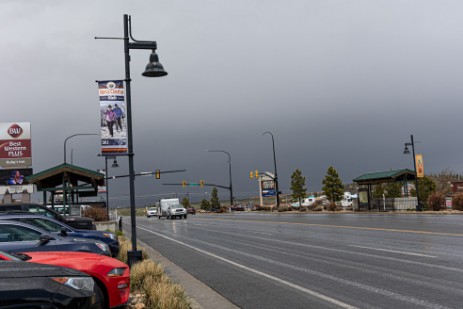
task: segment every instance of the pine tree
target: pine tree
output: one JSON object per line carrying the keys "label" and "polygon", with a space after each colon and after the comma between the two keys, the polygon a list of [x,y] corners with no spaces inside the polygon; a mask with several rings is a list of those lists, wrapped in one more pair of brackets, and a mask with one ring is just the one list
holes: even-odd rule
{"label": "pine tree", "polygon": [[384,184],[377,184],[373,186],[372,194],[372,198],[382,198],[385,193],[385,189]]}
{"label": "pine tree", "polygon": [[390,182],[385,185],[385,197],[388,198],[398,198],[402,196],[402,189],[403,183],[401,182]]}
{"label": "pine tree", "polygon": [[183,199],[181,204],[182,204],[184,208],[186,208],[190,207],[190,203],[189,198],[185,196]]}
{"label": "pine tree", "polygon": [[212,189],[210,201],[210,205],[213,210],[215,209],[219,209],[220,208],[220,204],[218,196],[218,191],[216,187],[215,187]]}
{"label": "pine tree", "polygon": [[323,189],[324,193],[329,201],[334,202],[338,201],[342,199],[344,193],[343,189],[344,187],[340,178],[337,171],[331,166],[327,169],[327,173],[322,183],[323,185],[322,191]]}
{"label": "pine tree", "polygon": [[[436,185],[432,178],[426,176],[422,178],[418,178],[419,193],[420,197],[419,195],[420,204],[424,204],[426,208],[428,208],[427,207],[426,203],[428,198],[432,193],[436,191]],[[416,190],[412,188],[411,193],[412,196],[416,196]]]}
{"label": "pine tree", "polygon": [[209,201],[205,199],[204,199],[201,201],[200,208],[207,211],[211,209],[211,206]]}
{"label": "pine tree", "polygon": [[291,177],[291,185],[290,190],[292,191],[292,195],[293,199],[298,201],[300,206],[301,204],[302,206],[302,201],[306,196],[307,192],[306,185],[306,179],[303,175],[302,177],[302,172],[300,169],[296,169],[293,173]]}

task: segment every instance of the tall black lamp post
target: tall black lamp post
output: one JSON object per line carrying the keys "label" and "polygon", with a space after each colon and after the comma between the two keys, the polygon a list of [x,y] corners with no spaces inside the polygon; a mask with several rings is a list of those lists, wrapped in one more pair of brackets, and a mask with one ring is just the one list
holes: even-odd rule
{"label": "tall black lamp post", "polygon": [[229,171],[229,181],[230,199],[230,205],[232,206],[234,205],[233,200],[233,194],[232,177],[231,162],[231,158],[230,154],[226,151],[222,150],[205,150],[208,152],[220,152],[224,153],[228,155]]}
{"label": "tall black lamp post", "polygon": [[[67,137],[64,141],[64,163],[65,165],[67,160],[66,155],[67,153],[66,148],[66,144],[68,140],[74,137],[79,136],[84,136],[97,135],[99,134],[89,133],[78,133]],[[67,183],[65,177],[63,177],[63,208],[65,208],[67,203]]]}
{"label": "tall black lamp post", "polygon": [[109,221],[109,176],[108,163],[108,159],[112,159],[114,160],[112,166],[110,167],[115,168],[119,167],[116,156],[100,155],[98,156],[104,156],[105,158],[105,176],[106,196],[106,202],[107,218]]}
{"label": "tall black lamp post", "polygon": [[268,131],[266,132],[265,132],[261,135],[270,134],[272,138],[273,155],[274,159],[274,179],[275,183],[276,195],[277,209],[280,205],[279,193],[278,177],[277,170],[276,157],[275,150],[274,137],[272,133]]}
{"label": "tall black lamp post", "polygon": [[[136,262],[141,260],[141,251],[137,251],[136,222],[135,199],[135,193],[134,182],[135,178],[133,152],[132,114],[131,109],[131,88],[130,65],[130,49],[137,49],[152,50],[149,61],[142,75],[146,77],[161,77],[167,75],[167,73],[160,62],[156,53],[157,45],[156,41],[137,41],[132,37],[131,28],[131,17],[125,13],[123,17],[124,35],[123,39],[124,41],[125,67],[125,72],[127,111],[127,126],[128,148],[129,174],[130,205],[131,221],[131,233],[132,251],[128,251],[128,260],[129,266]],[[96,39],[119,39],[117,38],[106,38],[96,37]]]}
{"label": "tall black lamp post", "polygon": [[421,205],[419,199],[418,179],[417,174],[416,161],[414,143],[414,139],[412,134],[411,136],[411,142],[409,143],[405,143],[405,148],[403,153],[406,154],[410,154],[410,152],[408,148],[408,146],[411,146],[412,148],[413,161],[414,165],[415,183],[415,188],[417,199],[416,211],[420,211],[422,210]]}
{"label": "tall black lamp post", "polygon": [[89,133],[78,133],[67,137],[64,142],[64,163],[68,163],[66,161],[66,144],[68,140],[76,136],[84,136],[93,135],[97,135],[99,134]]}

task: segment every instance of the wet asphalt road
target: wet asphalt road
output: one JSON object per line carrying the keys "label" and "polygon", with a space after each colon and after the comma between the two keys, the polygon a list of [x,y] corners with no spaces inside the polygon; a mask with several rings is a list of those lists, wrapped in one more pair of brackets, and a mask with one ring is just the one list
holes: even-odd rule
{"label": "wet asphalt road", "polygon": [[[463,308],[463,215],[397,214],[333,214],[247,213],[240,212],[228,214],[198,214],[187,219],[173,220],[137,217],[137,236],[141,240],[239,307],[248,308]],[[124,228],[129,228],[129,218],[124,218]]]}

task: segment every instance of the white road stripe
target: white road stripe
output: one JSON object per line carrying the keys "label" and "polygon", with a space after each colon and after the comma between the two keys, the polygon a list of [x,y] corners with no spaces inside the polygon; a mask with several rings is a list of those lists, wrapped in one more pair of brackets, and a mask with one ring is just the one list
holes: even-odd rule
{"label": "white road stripe", "polygon": [[433,258],[437,258],[437,256],[428,255],[410,252],[400,251],[384,249],[370,247],[353,245],[349,245],[350,247],[354,247],[359,248],[372,250],[379,251],[395,253],[399,253],[400,254],[416,256]]}
{"label": "white road stripe", "polygon": [[169,240],[180,244],[189,248],[227,263],[258,275],[262,276],[266,278],[288,286],[333,304],[339,306],[340,308],[353,309],[358,309],[357,307],[353,306],[330,297],[309,289],[300,286],[287,281],[257,270],[243,265],[229,260],[222,257],[201,249],[169,237],[164,235],[139,226],[137,227],[145,231],[159,236]]}

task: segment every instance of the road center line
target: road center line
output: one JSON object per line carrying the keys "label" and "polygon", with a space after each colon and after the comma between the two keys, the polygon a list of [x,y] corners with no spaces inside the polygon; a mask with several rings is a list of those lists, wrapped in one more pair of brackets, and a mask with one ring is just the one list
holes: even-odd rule
{"label": "road center line", "polygon": [[229,260],[222,257],[201,249],[169,237],[164,235],[139,226],[137,227],[149,233],[151,233],[164,238],[182,245],[194,250],[232,265],[245,270],[264,277],[303,292],[333,304],[341,308],[352,309],[358,309],[357,307],[353,306],[330,297],[309,289],[300,286],[287,281],[257,270],[243,265]]}
{"label": "road center line", "polygon": [[388,252],[401,254],[408,255],[416,256],[433,258],[437,258],[437,256],[428,255],[410,252],[401,251],[384,249],[370,247],[353,245],[348,245],[351,247],[366,249],[378,251]]}
{"label": "road center line", "polygon": [[[463,237],[463,234],[459,233],[446,233],[417,230],[394,229],[382,228],[367,227],[355,226],[335,225],[325,224],[309,223],[299,222],[275,221],[271,221],[249,220],[242,220],[236,219],[233,221],[246,222],[268,223],[275,224],[279,224],[279,225],[283,224],[302,225],[319,227],[323,227],[345,229],[369,230],[376,231],[395,232],[402,233],[423,234],[441,236],[448,236]],[[214,218],[214,221],[220,221],[231,222],[227,219]],[[205,220],[210,220],[208,219],[202,219]]]}

